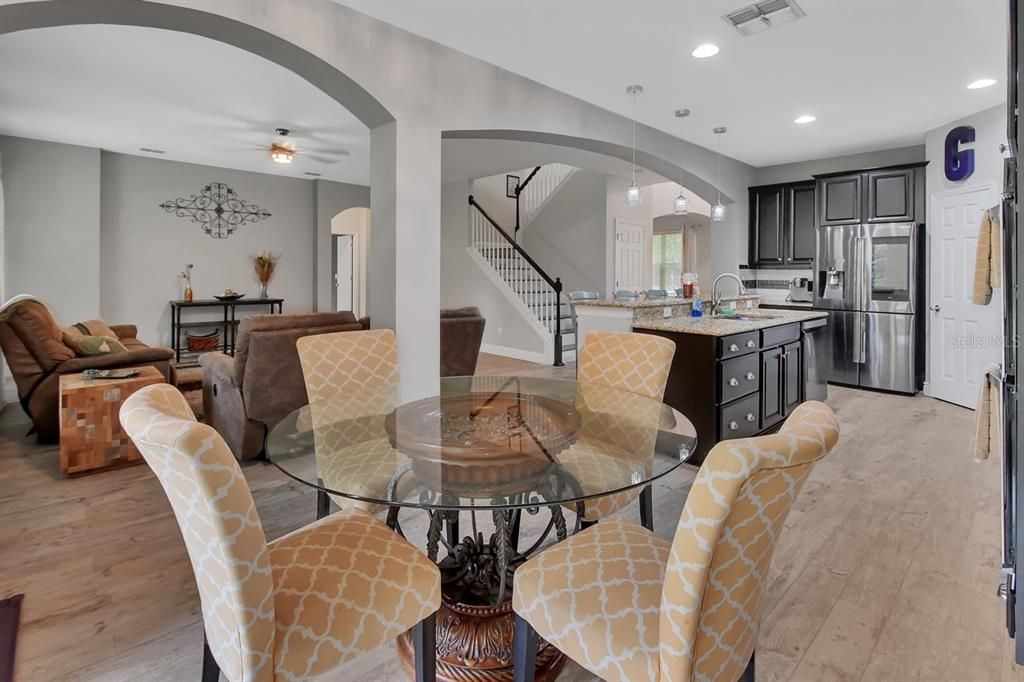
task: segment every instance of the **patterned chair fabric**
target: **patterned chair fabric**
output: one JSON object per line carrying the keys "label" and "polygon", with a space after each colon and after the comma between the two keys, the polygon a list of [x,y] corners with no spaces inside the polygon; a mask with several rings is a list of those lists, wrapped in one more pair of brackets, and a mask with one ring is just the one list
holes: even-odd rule
{"label": "patterned chair fabric", "polygon": [[[310,411],[318,460],[319,473],[328,488],[360,491],[368,497],[381,498],[396,467],[399,454],[387,444],[383,423],[385,416],[394,408],[398,381],[398,356],[395,334],[390,330],[370,330],[309,336],[297,340],[297,347],[310,402]],[[335,495],[329,495],[339,507],[374,512],[380,511],[380,506]],[[369,459],[362,453],[375,447],[381,450],[381,458]]]}
{"label": "patterned chair fabric", "polygon": [[660,680],[667,682],[738,680],[754,649],[768,568],[786,516],[815,462],[832,450],[839,437],[838,425],[832,410],[821,402],[807,402],[798,407],[777,434],[722,442],[712,449],[693,483],[671,545],[626,519],[611,518],[554,546],[523,564],[514,575],[513,609],[543,637],[593,673],[609,680]]}
{"label": "patterned chair fabric", "polygon": [[228,681],[305,680],[387,642],[436,611],[440,603],[440,574],[432,562],[370,515],[357,511],[338,513],[268,544],[248,486],[237,462],[221,437],[209,426],[197,423],[184,397],[175,388],[162,384],[141,389],[124,402],[120,421],[163,486],[180,527],[198,585],[205,629],[211,652]]}
{"label": "patterned chair fabric", "polygon": [[[676,345],[668,339],[651,335],[619,332],[594,331],[587,334],[578,363],[578,380],[584,389],[589,385],[603,386],[631,393],[651,401],[661,402],[667,382]],[[639,494],[639,490],[633,489],[585,502],[583,519],[593,522],[610,515],[633,501]],[[623,433],[620,439],[613,441],[625,450],[634,452],[636,457],[646,459],[653,453],[655,429],[644,429],[635,434]],[[583,416],[593,421],[609,421],[620,409],[621,394],[615,394],[615,404],[604,406],[592,404]],[[571,448],[559,458],[569,470],[575,472],[573,450]],[[594,472],[580,470],[579,476],[594,477]],[[648,410],[647,400],[637,400],[638,406]]]}

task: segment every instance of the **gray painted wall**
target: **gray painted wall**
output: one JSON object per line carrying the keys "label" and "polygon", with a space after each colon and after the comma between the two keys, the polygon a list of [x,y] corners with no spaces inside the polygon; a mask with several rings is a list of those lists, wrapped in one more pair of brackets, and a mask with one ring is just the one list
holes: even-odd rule
{"label": "gray painted wall", "polygon": [[607,175],[578,169],[552,197],[521,233],[521,241],[525,249],[551,277],[560,277],[566,292],[580,289],[604,291],[607,273],[607,220],[606,207]]}
{"label": "gray painted wall", "polygon": [[919,145],[844,156],[758,168],[753,171],[753,185],[760,185],[809,180],[813,175],[826,173],[920,162],[925,161],[925,145]]}
{"label": "gray painted wall", "polygon": [[[313,181],[103,152],[101,204],[102,281],[100,315],[106,321],[136,323],[143,339],[166,344],[170,339],[169,300],[181,297],[184,288],[177,274],[188,262],[194,264],[193,287],[195,298],[208,298],[229,288],[255,297],[258,290],[251,259],[262,249],[280,255],[276,274],[269,288],[271,295],[284,298],[287,312],[309,312],[314,308],[313,271],[316,219]],[[227,239],[215,239],[204,233],[199,225],[164,211],[157,206],[165,200],[190,196],[212,181],[223,181],[243,199],[271,211],[270,219],[242,225]]]}
{"label": "gray painted wall", "polygon": [[4,206],[4,292],[7,297],[23,293],[35,295],[47,302],[62,321],[69,323],[97,317],[100,301],[100,154],[98,149],[4,136],[0,136],[0,156],[3,160]]}
{"label": "gray painted wall", "polygon": [[[451,308],[469,305],[477,306],[487,320],[483,342],[528,353],[543,353],[543,339],[506,298],[503,292],[489,279],[467,253],[468,237],[468,197],[470,189],[469,180],[453,180],[442,185],[441,307]],[[416,300],[416,292],[408,292],[410,299]]]}

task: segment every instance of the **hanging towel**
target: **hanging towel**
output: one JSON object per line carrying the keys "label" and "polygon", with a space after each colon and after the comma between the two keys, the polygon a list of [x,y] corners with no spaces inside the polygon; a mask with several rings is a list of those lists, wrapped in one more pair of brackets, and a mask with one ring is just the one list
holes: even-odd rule
{"label": "hanging towel", "polygon": [[977,244],[974,278],[972,296],[972,303],[979,305],[987,305],[992,299],[992,289],[1000,287],[1002,278],[1001,269],[1001,239],[999,217],[986,210],[983,215],[979,228]]}
{"label": "hanging towel", "polygon": [[978,403],[976,411],[970,451],[973,458],[976,462],[987,460],[992,453],[1001,457],[1002,447],[1002,433],[1000,425],[1001,391],[1001,382],[999,378],[1001,371],[1001,366],[994,363],[987,366],[981,378]]}

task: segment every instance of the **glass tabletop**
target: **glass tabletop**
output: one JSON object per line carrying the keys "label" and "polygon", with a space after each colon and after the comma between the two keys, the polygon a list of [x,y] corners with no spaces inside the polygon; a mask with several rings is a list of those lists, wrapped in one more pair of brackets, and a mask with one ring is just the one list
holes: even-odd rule
{"label": "glass tabletop", "polygon": [[583,501],[644,486],[677,468],[696,449],[696,429],[683,415],[659,401],[598,384],[536,377],[474,376],[403,382],[349,391],[332,399],[316,401],[290,414],[269,433],[265,449],[271,462],[292,478],[333,495],[373,505],[430,509],[517,509]]}

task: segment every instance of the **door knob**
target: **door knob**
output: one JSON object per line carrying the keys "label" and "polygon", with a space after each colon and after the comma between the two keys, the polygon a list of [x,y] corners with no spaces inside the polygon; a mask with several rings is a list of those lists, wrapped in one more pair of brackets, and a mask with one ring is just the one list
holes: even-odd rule
{"label": "door knob", "polygon": [[933,311],[934,312],[938,312],[941,310],[941,306],[937,305],[931,305],[933,306],[929,306],[929,310]]}

